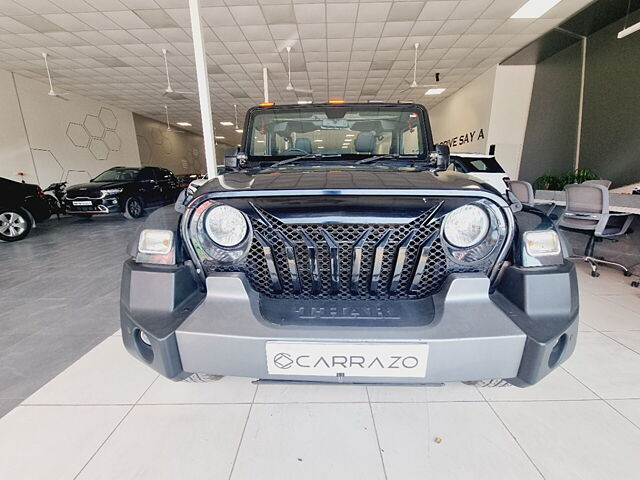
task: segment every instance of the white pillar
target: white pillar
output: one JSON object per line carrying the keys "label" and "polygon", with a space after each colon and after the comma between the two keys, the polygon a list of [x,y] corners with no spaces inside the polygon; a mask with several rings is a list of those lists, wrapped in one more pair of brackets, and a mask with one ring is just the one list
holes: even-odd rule
{"label": "white pillar", "polygon": [[217,176],[217,170],[215,146],[212,112],[209,90],[209,86],[206,55],[202,32],[201,23],[199,0],[189,0],[189,4],[196,68],[198,89],[200,108],[204,140],[206,162],[208,177],[210,179]]}
{"label": "white pillar", "polygon": [[264,67],[263,68],[263,83],[264,97],[264,101],[265,103],[269,102],[269,92],[268,87],[269,89],[268,82],[268,71],[266,66]]}

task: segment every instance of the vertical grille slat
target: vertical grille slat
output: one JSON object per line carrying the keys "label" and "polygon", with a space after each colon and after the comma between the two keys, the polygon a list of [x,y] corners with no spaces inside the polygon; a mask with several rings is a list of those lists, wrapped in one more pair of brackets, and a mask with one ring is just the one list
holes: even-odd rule
{"label": "vertical grille slat", "polygon": [[416,235],[416,231],[412,230],[402,241],[399,246],[396,258],[394,270],[392,275],[392,279],[390,287],[390,291],[394,292],[397,290],[400,283],[401,275],[404,268],[406,262],[408,246]]}
{"label": "vertical grille slat", "polygon": [[352,266],[350,288],[352,292],[357,293],[359,288],[359,283],[363,257],[363,252],[362,254],[363,247],[368,237],[371,233],[372,229],[368,228],[360,235],[356,241],[352,250]]}
{"label": "vertical grille slat", "polygon": [[420,251],[419,260],[411,284],[410,289],[411,293],[417,291],[420,286],[427,264],[428,259],[429,257],[430,251],[436,238],[436,232],[433,232],[421,246]]}
{"label": "vertical grille slat", "polygon": [[390,237],[394,233],[394,229],[388,229],[384,235],[375,246],[373,266],[370,285],[370,292],[375,294],[378,290],[380,281],[380,275],[383,264],[385,250],[389,242]]}
{"label": "vertical grille slat", "polygon": [[306,246],[308,251],[310,272],[312,281],[312,292],[316,293],[320,291],[322,287],[320,277],[320,271],[318,259],[318,249],[316,244],[303,229],[298,229],[298,232]]}
{"label": "vertical grille slat", "polygon": [[297,265],[295,253],[295,247],[291,240],[285,236],[282,232],[277,232],[280,238],[284,245],[286,255],[287,259],[287,263],[291,277],[293,291],[297,293],[301,291],[302,287],[298,270]]}
{"label": "vertical grille slat", "polygon": [[274,290],[278,292],[282,291],[282,287],[280,281],[277,269],[275,264],[272,246],[270,242],[259,232],[255,231],[254,234],[260,243],[262,247],[267,265],[269,273]]}
{"label": "vertical grille slat", "polygon": [[331,292],[338,292],[340,289],[340,279],[339,246],[331,234],[322,228],[321,232],[325,239],[329,247],[330,263]]}

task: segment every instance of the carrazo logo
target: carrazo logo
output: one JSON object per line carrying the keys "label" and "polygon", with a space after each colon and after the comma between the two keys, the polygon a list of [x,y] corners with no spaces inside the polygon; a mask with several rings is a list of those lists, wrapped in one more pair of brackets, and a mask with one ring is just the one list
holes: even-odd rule
{"label": "carrazo logo", "polygon": [[363,369],[381,368],[382,369],[412,369],[417,367],[420,362],[415,356],[411,355],[404,356],[400,355],[393,355],[381,358],[377,356],[370,358],[360,355],[342,355],[320,356],[314,358],[309,355],[298,355],[294,357],[287,353],[281,352],[274,356],[273,361],[274,365],[281,369],[289,369],[295,363],[296,367],[307,368],[314,368],[323,367],[329,369],[337,367],[349,368],[354,367],[359,367]]}
{"label": "carrazo logo", "polygon": [[293,361],[290,355],[286,353],[279,353],[274,356],[274,364],[279,368],[283,369],[287,369],[291,367],[294,362]]}

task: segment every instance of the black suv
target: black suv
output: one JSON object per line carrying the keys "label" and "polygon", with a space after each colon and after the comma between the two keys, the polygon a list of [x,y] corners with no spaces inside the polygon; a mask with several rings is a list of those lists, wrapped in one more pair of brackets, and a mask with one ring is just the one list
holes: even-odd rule
{"label": "black suv", "polygon": [[147,207],[163,205],[174,202],[181,190],[179,182],[172,172],[164,168],[152,167],[114,167],[100,174],[88,183],[73,185],[67,188],[65,201],[67,213],[88,217],[95,214],[108,214],[118,212],[122,212],[126,218],[132,219],[141,217]]}
{"label": "black suv", "polygon": [[229,172],[211,179],[173,208],[160,209],[150,216],[132,244],[122,275],[121,312],[123,344],[136,357],[169,378],[180,379],[199,373],[279,380],[366,383],[433,383],[501,378],[520,386],[535,384],[569,357],[575,347],[578,325],[578,291],[574,264],[564,258],[561,240],[552,221],[541,211],[517,202],[467,174],[447,170],[451,159],[448,147],[434,144],[426,110],[419,104],[314,104],[258,107],[248,111],[240,150],[224,156]]}
{"label": "black suv", "polygon": [[43,191],[36,185],[21,183],[0,177],[0,241],[18,241],[26,237],[35,224],[48,218],[50,214],[47,202]]}

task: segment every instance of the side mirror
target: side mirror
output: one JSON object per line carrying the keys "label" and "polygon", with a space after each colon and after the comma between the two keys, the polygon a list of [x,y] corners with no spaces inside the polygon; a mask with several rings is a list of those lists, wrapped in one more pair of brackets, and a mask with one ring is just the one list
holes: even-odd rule
{"label": "side mirror", "polygon": [[450,163],[450,149],[448,145],[439,144],[435,146],[436,150],[436,170],[441,171],[446,171]]}
{"label": "side mirror", "polygon": [[224,165],[226,169],[233,170],[237,170],[239,166],[238,153],[238,147],[231,147],[226,149],[225,148],[224,157]]}

